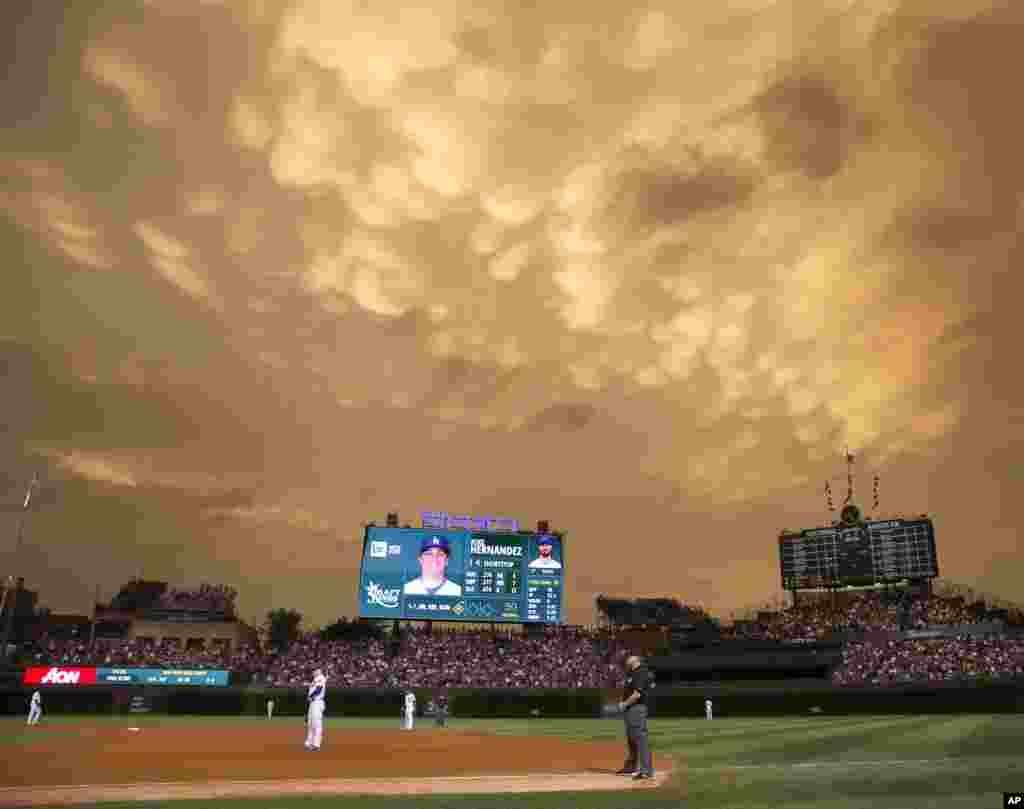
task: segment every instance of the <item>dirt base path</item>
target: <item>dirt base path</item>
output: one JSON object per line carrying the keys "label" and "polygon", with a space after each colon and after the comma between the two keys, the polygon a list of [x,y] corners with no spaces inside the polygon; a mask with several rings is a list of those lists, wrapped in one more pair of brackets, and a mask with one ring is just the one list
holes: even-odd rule
{"label": "dirt base path", "polygon": [[0,805],[12,807],[83,804],[110,801],[246,798],[291,795],[403,795],[633,789],[659,785],[666,776],[638,784],[612,773],[622,763],[622,744],[569,741],[545,736],[514,737],[431,729],[410,732],[373,730],[328,733],[320,753],[302,750],[303,725],[276,721],[265,725],[147,724],[137,729],[106,725],[55,725],[53,731],[42,728],[27,742],[13,749],[0,773]]}
{"label": "dirt base path", "polygon": [[83,786],[59,786],[28,788],[0,788],[0,805],[14,809],[43,806],[69,806],[93,803],[138,801],[142,802],[195,799],[210,800],[237,798],[265,798],[289,796],[336,796],[462,794],[581,791],[598,791],[648,788],[662,784],[668,775],[660,772],[654,780],[635,784],[629,779],[607,774],[533,774],[510,776],[485,776],[443,777],[407,780],[399,779],[335,779],[233,782],[184,783],[149,783]]}

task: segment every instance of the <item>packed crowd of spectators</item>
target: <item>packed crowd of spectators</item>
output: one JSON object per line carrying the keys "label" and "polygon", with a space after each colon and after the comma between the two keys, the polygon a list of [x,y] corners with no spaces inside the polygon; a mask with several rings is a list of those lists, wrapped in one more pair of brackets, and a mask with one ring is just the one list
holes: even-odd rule
{"label": "packed crowd of spectators", "polygon": [[322,668],[332,687],[382,687],[387,685],[386,679],[393,662],[389,654],[389,645],[387,641],[373,640],[357,642],[343,640],[323,641],[317,633],[311,633],[290,644],[286,654],[266,656],[260,675],[269,686],[287,686],[308,684],[313,668]]}
{"label": "packed crowd of spectators", "polygon": [[157,607],[161,609],[167,609],[197,611],[226,614],[232,617],[235,613],[235,601],[237,594],[235,588],[223,584],[211,585],[203,583],[197,590],[185,590],[173,588],[169,589],[160,596]]}
{"label": "packed crowd of spectators", "polygon": [[[218,646],[186,649],[172,642],[159,644],[138,640],[96,640],[92,647],[87,641],[49,641],[38,648],[27,662],[32,665],[82,665],[156,667],[207,667],[254,675],[273,687],[306,685],[314,667],[323,668],[333,687],[419,687],[568,688],[613,687],[620,683],[622,657],[633,650],[604,632],[578,627],[548,628],[541,636],[499,635],[487,632],[408,633],[401,643],[393,645],[391,640],[325,641],[316,633],[305,634],[280,655],[249,644],[233,650]],[[911,682],[938,682],[981,677],[1024,677],[1024,638],[960,638],[847,643],[841,665],[831,676],[836,685],[893,685]]]}
{"label": "packed crowd of spectators", "polygon": [[839,685],[897,685],[909,682],[941,682],[965,679],[1019,677],[1024,676],[1024,640],[1000,638],[977,639],[959,637],[948,639],[926,640],[895,640],[882,643],[849,643],[843,651],[843,664],[831,674],[833,682]]}
{"label": "packed crowd of spectators", "polygon": [[43,638],[28,656],[29,665],[45,665],[133,667],[204,667],[252,674],[263,670],[266,664],[265,656],[256,644],[246,644],[234,649],[215,644],[187,647],[172,641],[157,643],[140,639],[97,639],[92,642],[85,640],[57,640]]}
{"label": "packed crowd of spectators", "polygon": [[[243,673],[275,687],[306,684],[314,667],[324,668],[333,687],[429,687],[560,688],[613,687],[621,682],[621,662],[628,653],[648,651],[660,630],[621,630],[593,627],[545,627],[521,634],[505,628],[445,630],[435,625],[433,632],[405,628],[397,638],[384,635],[379,626],[341,620],[319,632],[305,633],[281,650],[252,643],[235,649],[216,645],[185,647],[173,642],[157,644],[143,640],[58,640],[44,637],[29,656],[29,664],[165,667],[199,666]],[[756,619],[722,631],[721,639],[803,642],[824,640],[837,631],[865,630],[845,646],[842,664],[831,674],[834,683],[886,685],[911,681],[944,681],[962,678],[1024,676],[1024,639],[951,637],[937,640],[900,640],[878,632],[974,624],[986,619],[985,611],[959,597],[873,592],[835,600],[803,601],[787,609],[762,613]],[[160,605],[207,605],[199,608],[223,611],[236,597],[233,588],[205,586],[194,592],[165,592]]]}
{"label": "packed crowd of spectators", "polygon": [[345,687],[486,687],[500,688],[573,687],[607,687],[621,679],[621,670],[614,652],[605,652],[594,631],[578,627],[549,627],[542,634],[529,636],[486,632],[406,633],[400,644],[393,646],[387,641],[372,641],[359,645],[342,642],[325,642],[312,635],[291,646],[287,654],[273,661],[267,672],[268,682],[277,685],[293,685],[307,682],[312,666],[322,666],[333,685]]}
{"label": "packed crowd of spectators", "polygon": [[599,646],[587,630],[565,627],[548,629],[541,635],[488,639],[486,635],[454,635],[439,639],[420,633],[410,636],[404,644],[394,672],[399,679],[412,685],[429,685],[439,680],[441,685],[458,686],[488,685],[497,688],[606,687],[621,678],[621,669],[603,655]]}
{"label": "packed crowd of spectators", "polygon": [[909,604],[909,628],[919,628],[929,625],[955,625],[976,623],[984,618],[976,608],[969,606],[962,597],[954,597],[950,598],[917,596],[910,599]]}
{"label": "packed crowd of spectators", "polygon": [[607,687],[621,680],[621,659],[626,649],[605,639],[601,632],[577,627],[552,627],[537,636],[484,632],[425,633],[408,630],[399,643],[391,639],[345,640],[324,640],[319,633],[309,633],[296,640],[282,653],[250,644],[234,650],[219,646],[185,648],[175,642],[153,643],[140,640],[98,640],[43,641],[29,657],[29,665],[78,665],[156,667],[201,667],[223,669],[253,675],[270,686],[306,685],[314,668],[323,668],[333,687],[494,687],[498,688],[571,687]]}
{"label": "packed crowd of spectators", "polygon": [[757,621],[748,623],[740,634],[751,639],[786,641],[814,641],[824,639],[836,632],[884,630],[899,631],[937,625],[955,625],[974,624],[985,619],[978,609],[968,605],[962,597],[945,597],[923,594],[889,593],[882,591],[873,591],[845,599],[844,604],[832,604],[827,600],[801,601],[786,609],[760,616]]}

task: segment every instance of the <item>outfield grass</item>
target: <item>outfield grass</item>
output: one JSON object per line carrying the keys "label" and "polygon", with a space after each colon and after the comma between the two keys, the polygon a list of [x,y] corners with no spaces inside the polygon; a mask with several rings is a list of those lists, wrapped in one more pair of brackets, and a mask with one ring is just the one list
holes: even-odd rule
{"label": "outfield grass", "polygon": [[[665,787],[627,792],[397,798],[292,798],[216,802],[229,809],[578,809],[674,809],[685,806],[691,809],[921,809],[958,809],[1001,806],[1001,792],[1024,789],[1024,715],[964,715],[960,716],[810,717],[718,719],[714,721],[651,719],[651,744],[658,755],[675,759],[676,774]],[[449,732],[467,731],[587,740],[622,739],[621,723],[613,720],[533,720],[453,720]],[[267,721],[257,717],[224,719],[150,717],[116,717],[105,721],[134,725],[174,722]],[[331,730],[397,726],[397,719],[351,720],[332,718],[326,722],[325,743],[329,744]],[[0,743],[18,744],[26,736],[21,721],[0,722]],[[146,809],[199,809],[210,801],[147,802]],[[71,732],[70,724],[84,718],[47,717],[46,733]],[[142,804],[102,804],[103,809],[142,809]],[[273,722],[302,722],[297,718],[279,718]]]}

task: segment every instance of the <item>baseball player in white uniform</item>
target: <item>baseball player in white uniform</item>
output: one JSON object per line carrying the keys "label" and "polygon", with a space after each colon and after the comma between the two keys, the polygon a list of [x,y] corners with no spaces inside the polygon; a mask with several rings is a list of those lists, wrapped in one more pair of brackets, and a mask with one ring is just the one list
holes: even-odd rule
{"label": "baseball player in white uniform", "polygon": [[319,751],[322,743],[323,727],[323,716],[325,708],[326,678],[320,669],[316,669],[307,694],[307,715],[306,719],[307,729],[306,741],[304,746],[307,751]]}
{"label": "baseball player in white uniform", "polygon": [[705,700],[705,712],[707,720],[713,720],[713,705],[712,700],[709,698]]}
{"label": "baseball player in white uniform", "polygon": [[40,718],[42,713],[42,704],[40,691],[36,690],[31,696],[29,713],[26,725],[30,726],[38,724]]}
{"label": "baseball player in white uniform", "polygon": [[274,707],[274,699],[267,699],[266,705],[267,719],[272,719]]}
{"label": "baseball player in white uniform", "polygon": [[414,730],[416,703],[416,698],[414,692],[408,691],[405,695],[403,713],[403,730]]}

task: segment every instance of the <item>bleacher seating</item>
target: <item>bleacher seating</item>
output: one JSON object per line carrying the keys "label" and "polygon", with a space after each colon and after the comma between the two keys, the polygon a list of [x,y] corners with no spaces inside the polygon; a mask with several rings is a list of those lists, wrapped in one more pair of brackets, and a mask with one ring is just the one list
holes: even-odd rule
{"label": "bleacher seating", "polygon": [[[325,668],[333,687],[615,687],[621,683],[621,662],[628,653],[651,653],[652,638],[697,638],[693,633],[674,634],[670,628],[637,630],[631,627],[538,627],[530,633],[472,629],[431,633],[407,630],[399,637],[385,638],[354,623],[340,622],[324,633],[306,633],[281,654],[247,643],[232,651],[221,647],[183,648],[178,644],[153,645],[142,640],[98,639],[92,647],[84,637],[62,640],[43,636],[24,661],[30,664],[180,666],[222,668],[253,676],[272,685],[291,686],[307,683],[313,667]],[[837,685],[885,685],[908,682],[1024,676],[1024,639],[1010,626],[961,599],[927,595],[860,593],[834,606],[829,600],[808,601],[784,610],[760,612],[756,618],[736,623],[689,645],[691,654],[733,655],[764,645],[846,642],[841,662],[830,675]],[[691,617],[698,615],[710,627],[706,614],[689,611]],[[210,604],[210,592],[199,590]]]}

